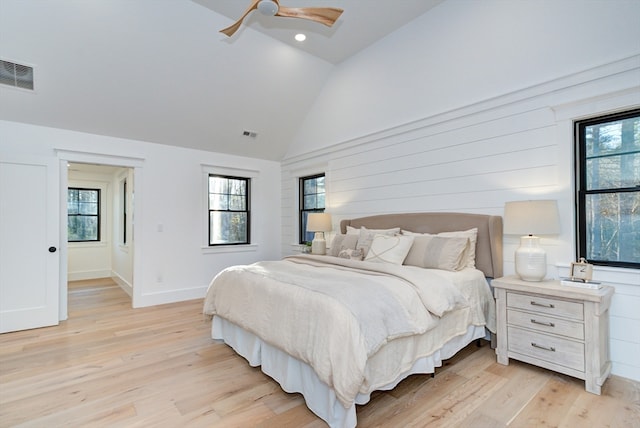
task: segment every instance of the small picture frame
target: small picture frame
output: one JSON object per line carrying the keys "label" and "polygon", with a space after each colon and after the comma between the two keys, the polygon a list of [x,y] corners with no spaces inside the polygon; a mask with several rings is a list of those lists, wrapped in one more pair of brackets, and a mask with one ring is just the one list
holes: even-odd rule
{"label": "small picture frame", "polygon": [[580,258],[578,262],[572,262],[570,268],[570,279],[573,281],[579,281],[588,282],[592,280],[593,272],[593,265],[588,263],[585,258]]}

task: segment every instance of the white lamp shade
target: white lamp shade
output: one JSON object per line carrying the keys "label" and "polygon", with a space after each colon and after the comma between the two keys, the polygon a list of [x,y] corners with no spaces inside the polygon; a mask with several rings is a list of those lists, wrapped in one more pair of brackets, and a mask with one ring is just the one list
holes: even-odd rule
{"label": "white lamp shade", "polygon": [[314,232],[324,232],[332,230],[331,215],[327,213],[309,213],[307,220],[307,231]]}
{"label": "white lamp shade", "polygon": [[551,235],[560,233],[560,225],[558,208],[555,200],[510,201],[505,204],[504,221],[504,234],[511,234],[522,235],[520,241],[520,246],[515,252],[515,270],[519,277],[526,281],[542,281],[546,275],[546,252],[539,245],[540,239],[536,235]]}
{"label": "white lamp shade", "polygon": [[529,200],[527,201],[520,201],[508,202],[505,204],[504,219],[504,234],[527,235],[554,235],[560,233],[560,222],[557,201],[553,200]]}

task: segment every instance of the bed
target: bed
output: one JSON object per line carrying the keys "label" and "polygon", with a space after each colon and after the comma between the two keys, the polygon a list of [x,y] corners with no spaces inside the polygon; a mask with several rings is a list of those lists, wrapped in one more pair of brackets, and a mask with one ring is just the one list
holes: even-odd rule
{"label": "bed", "polygon": [[[286,392],[301,392],[308,408],[333,428],[351,428],[357,425],[356,406],[368,403],[372,391],[392,389],[409,375],[434,373],[436,368],[470,343],[495,331],[495,305],[489,289],[490,279],[502,276],[502,219],[498,216],[462,213],[403,213],[372,216],[340,221],[341,234],[334,239],[327,256],[301,255],[291,256],[279,261],[266,261],[247,266],[235,266],[225,269],[213,279],[205,297],[203,313],[212,316],[212,339],[223,341],[249,362],[277,381]],[[437,257],[433,256],[433,248],[438,248]]]}

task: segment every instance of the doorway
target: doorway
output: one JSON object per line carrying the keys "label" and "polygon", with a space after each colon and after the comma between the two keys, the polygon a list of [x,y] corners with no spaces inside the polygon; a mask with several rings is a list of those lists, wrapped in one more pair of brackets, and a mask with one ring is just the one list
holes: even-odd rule
{"label": "doorway", "polygon": [[[115,171],[110,185],[113,194],[121,195],[126,194],[126,233],[123,229],[124,225],[118,227],[118,235],[110,235],[111,251],[111,259],[102,275],[111,277],[131,298],[132,307],[137,307],[136,302],[140,300],[140,290],[135,285],[139,280],[141,270],[138,268],[141,258],[141,249],[140,240],[136,238],[138,231],[134,224],[134,212],[139,215],[141,195],[140,189],[142,181],[144,159],[67,150],[57,150],[60,167],[60,244],[59,319],[65,321],[68,317],[68,282],[70,278],[69,271],[74,275],[72,279],[82,277],[82,272],[69,270],[69,254],[71,250],[68,243],[67,190],[70,186],[68,166],[102,172],[109,171]],[[114,215],[112,222],[120,221],[118,216]],[[115,227],[109,230],[115,234]],[[126,191],[122,188],[126,182]],[[99,268],[92,273],[99,273]],[[89,271],[84,275],[92,275]]]}
{"label": "doorway", "polygon": [[133,294],[133,241],[132,236],[134,168],[111,165],[68,162],[67,167],[67,232],[66,252],[67,258],[67,292],[71,292],[73,284],[110,278],[132,298]]}

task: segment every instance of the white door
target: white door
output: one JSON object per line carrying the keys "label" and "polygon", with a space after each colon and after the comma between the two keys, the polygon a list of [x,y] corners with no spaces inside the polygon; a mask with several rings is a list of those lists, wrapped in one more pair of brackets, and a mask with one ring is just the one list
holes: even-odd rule
{"label": "white door", "polygon": [[54,325],[58,324],[59,314],[59,242],[60,228],[59,167],[57,159],[15,158],[0,154],[0,333]]}

